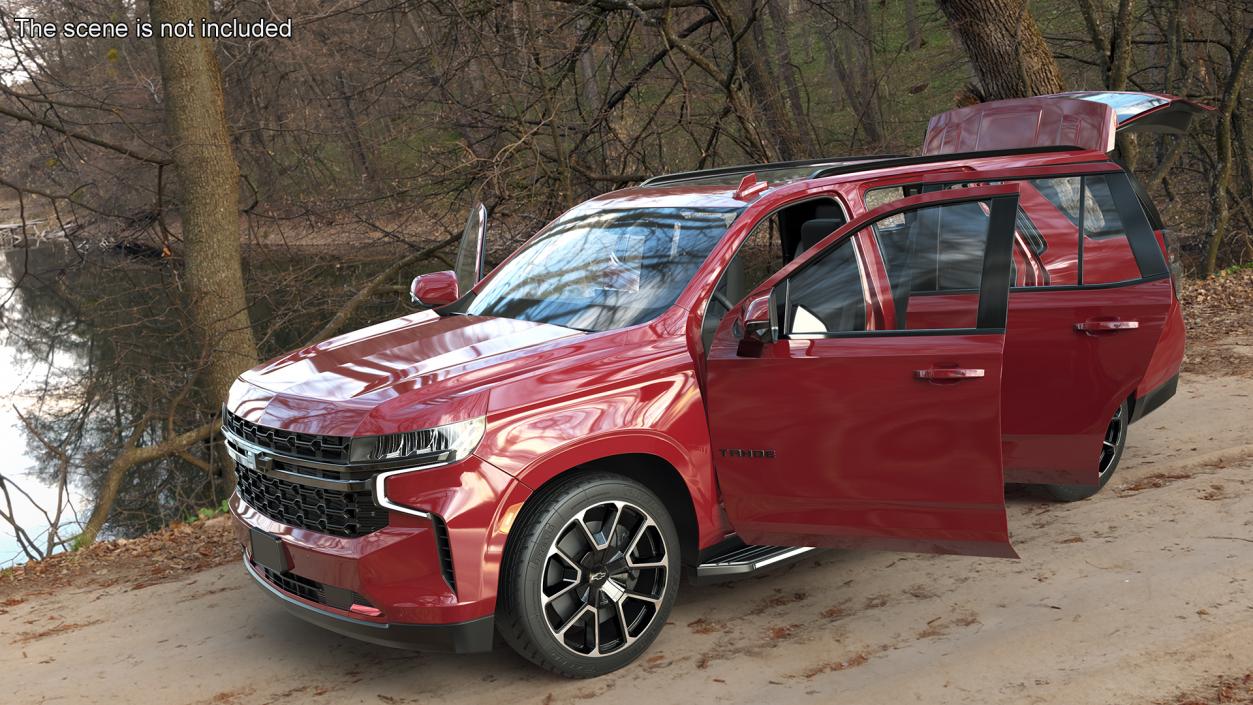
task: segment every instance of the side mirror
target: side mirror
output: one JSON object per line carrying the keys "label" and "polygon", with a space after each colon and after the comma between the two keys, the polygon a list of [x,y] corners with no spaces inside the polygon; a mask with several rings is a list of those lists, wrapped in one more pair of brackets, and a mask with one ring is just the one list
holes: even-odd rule
{"label": "side mirror", "polygon": [[741,319],[734,322],[732,332],[739,337],[737,355],[741,357],[761,357],[765,344],[774,342],[776,338],[771,303],[772,295],[764,294],[749,301],[744,307]]}
{"label": "side mirror", "polygon": [[452,271],[440,271],[415,277],[411,284],[411,298],[413,303],[429,307],[436,307],[449,304],[459,299],[459,288],[456,274]]}
{"label": "side mirror", "polygon": [[770,294],[764,294],[751,300],[746,304],[743,315],[745,328],[743,339],[751,339],[760,342],[772,342],[775,338]]}

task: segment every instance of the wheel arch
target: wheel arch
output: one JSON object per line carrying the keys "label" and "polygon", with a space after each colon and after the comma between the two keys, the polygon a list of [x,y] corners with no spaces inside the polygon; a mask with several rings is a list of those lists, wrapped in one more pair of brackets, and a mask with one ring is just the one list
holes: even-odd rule
{"label": "wheel arch", "polygon": [[[553,487],[578,475],[600,472],[622,476],[637,482],[657,495],[667,509],[679,535],[681,559],[685,564],[694,563],[699,555],[700,531],[694,499],[687,482],[676,466],[664,457],[648,452],[630,452],[613,454],[579,462],[561,471],[544,473],[542,483],[537,486],[527,482],[533,491],[526,499],[517,514],[518,520],[524,519],[531,508]],[[504,550],[510,551],[511,539],[506,539]]]}

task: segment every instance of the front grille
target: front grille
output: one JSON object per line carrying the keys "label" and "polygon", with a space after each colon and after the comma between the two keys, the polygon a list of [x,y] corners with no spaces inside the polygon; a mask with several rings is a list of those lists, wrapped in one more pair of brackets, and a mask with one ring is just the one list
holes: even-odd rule
{"label": "front grille", "polygon": [[265,579],[277,587],[300,598],[349,612],[353,604],[369,607],[373,606],[369,600],[354,591],[329,585],[289,572],[277,572],[253,562],[253,567],[261,571]]}
{"label": "front grille", "polygon": [[239,494],[246,503],[268,518],[288,525],[341,537],[356,537],[365,535],[385,527],[388,522],[388,510],[375,504],[371,493],[367,490],[349,491],[313,487],[269,476],[236,462]]}
{"label": "front grille", "polygon": [[228,412],[223,416],[223,425],[227,431],[248,442],[275,452],[299,458],[330,463],[346,463],[350,461],[349,447],[350,437],[307,434],[288,431],[261,426],[245,420],[235,414]]}

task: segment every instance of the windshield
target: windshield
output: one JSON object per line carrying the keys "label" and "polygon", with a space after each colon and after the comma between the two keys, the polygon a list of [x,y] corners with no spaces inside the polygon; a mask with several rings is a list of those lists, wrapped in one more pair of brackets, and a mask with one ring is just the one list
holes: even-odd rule
{"label": "windshield", "polygon": [[588,331],[601,331],[630,326],[650,320],[669,308],[741,210],[737,208],[643,208],[576,210],[558,219],[503,266],[481,288],[451,309],[468,314],[511,318],[558,325]]}

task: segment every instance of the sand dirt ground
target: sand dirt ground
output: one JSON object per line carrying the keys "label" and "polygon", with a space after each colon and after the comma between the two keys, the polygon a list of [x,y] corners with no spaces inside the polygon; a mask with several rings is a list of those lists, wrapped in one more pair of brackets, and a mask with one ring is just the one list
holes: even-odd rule
{"label": "sand dirt ground", "polygon": [[1021,561],[864,552],[830,552],[769,574],[719,586],[683,587],[669,625],[644,659],[617,673],[594,681],[564,681],[537,670],[502,647],[492,654],[466,657],[414,654],[361,644],[319,630],[287,615],[253,585],[237,563],[151,586],[71,587],[29,597],[0,615],[0,703],[440,703],[568,703],[595,700],[629,703],[817,703],[1170,703],[1223,677],[1240,677],[1253,671],[1253,378],[1185,375],[1177,398],[1133,428],[1122,467],[1103,493],[1082,503],[1056,504],[1025,490],[1011,489],[1008,503],[1011,530]]}

